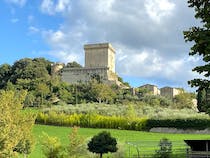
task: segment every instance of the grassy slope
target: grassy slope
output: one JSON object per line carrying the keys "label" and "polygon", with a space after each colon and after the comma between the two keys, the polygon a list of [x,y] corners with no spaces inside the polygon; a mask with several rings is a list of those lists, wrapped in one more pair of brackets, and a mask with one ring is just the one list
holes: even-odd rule
{"label": "grassy slope", "polygon": [[[146,147],[147,146],[151,146],[149,145],[157,146],[158,142],[161,138],[165,137],[182,145],[184,144],[183,141],[185,139],[210,139],[210,135],[187,134],[173,134],[153,133],[146,132],[136,131],[116,130],[106,129],[106,131],[110,131],[113,137],[114,136],[120,143],[124,143],[127,141],[146,141],[142,143],[141,142],[141,146],[144,143]],[[39,142],[39,136],[44,132],[48,133],[51,136],[55,136],[60,138],[62,143],[64,144],[68,144],[68,135],[71,131],[71,127],[59,127],[53,126],[39,125],[35,125],[33,132],[37,143],[35,148],[31,155],[30,154],[30,158],[42,158],[43,156]],[[78,133],[88,139],[92,138],[90,137],[105,129],[98,129],[80,128]],[[152,140],[153,142],[148,142]],[[157,143],[154,144],[154,142],[157,142]]]}

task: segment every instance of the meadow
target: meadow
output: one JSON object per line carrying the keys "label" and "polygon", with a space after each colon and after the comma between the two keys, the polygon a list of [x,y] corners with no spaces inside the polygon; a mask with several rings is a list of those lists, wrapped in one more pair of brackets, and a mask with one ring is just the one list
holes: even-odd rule
{"label": "meadow", "polygon": [[[188,139],[210,139],[210,134],[177,134],[155,133],[150,132],[134,131],[123,130],[109,129],[105,129],[83,128],[79,128],[79,134],[85,138],[87,142],[91,139],[92,136],[100,132],[101,131],[105,130],[110,132],[112,136],[116,138],[118,142],[118,144],[122,145],[124,150],[126,151],[128,158],[129,152],[130,150],[132,154],[136,154],[136,150],[134,146],[133,145],[129,145],[126,143],[130,142],[132,144],[136,144],[140,150],[140,154],[144,154],[149,151],[149,154],[154,154],[155,151],[158,147],[158,143],[160,139],[165,138],[169,139],[172,143],[173,144],[173,148],[181,148],[185,150],[186,146],[183,140]],[[44,131],[46,133],[50,136],[55,136],[59,138],[61,140],[62,144],[67,145],[69,141],[68,136],[71,131],[71,127],[50,126],[44,125],[35,125],[33,129],[34,138],[36,143],[36,144],[33,151],[30,155],[29,157],[32,158],[44,158],[44,156],[41,150],[40,139],[42,139],[40,137]]]}

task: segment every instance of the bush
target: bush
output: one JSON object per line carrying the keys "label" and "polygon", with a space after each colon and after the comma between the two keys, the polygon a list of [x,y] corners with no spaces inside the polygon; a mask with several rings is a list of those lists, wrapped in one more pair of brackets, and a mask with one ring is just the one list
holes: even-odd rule
{"label": "bush", "polygon": [[[156,118],[160,119],[175,118],[193,118],[191,117],[198,118],[206,118],[210,117],[208,115],[203,113],[199,113],[196,111],[192,109],[186,108],[181,109],[177,109],[173,106],[169,106],[165,107],[169,104],[166,102],[170,100],[168,100],[163,98],[160,102],[161,106],[152,106],[143,102],[138,101],[137,103],[129,103],[129,101],[126,105],[118,104],[103,104],[93,103],[72,105],[60,106],[54,106],[42,109],[43,113],[48,113],[53,111],[57,113],[74,114],[91,114],[89,115],[95,114],[107,116],[119,116],[124,117],[125,115],[126,117],[129,112],[134,111],[136,117],[141,117]],[[165,106],[162,106],[162,104],[165,105]]]}
{"label": "bush", "polygon": [[105,153],[112,152],[116,152],[118,150],[117,146],[117,142],[115,138],[111,137],[111,134],[109,132],[103,131],[97,135],[94,136],[88,144],[88,150],[91,152],[95,153],[100,154],[100,158],[102,158],[102,155]]}
{"label": "bush", "polygon": [[78,126],[77,128],[76,126],[72,128],[72,132],[69,134],[69,138],[70,142],[68,146],[67,145],[67,150],[68,154],[70,157],[74,157],[76,158],[80,156],[87,155],[87,152],[86,147],[84,143],[85,142],[84,138],[81,137],[78,133]]}
{"label": "bush", "polygon": [[198,130],[205,129],[210,127],[210,119],[201,119],[191,118],[193,119],[187,118],[189,119],[166,119],[162,120],[158,119],[149,119],[148,118],[146,127],[149,129],[156,127],[166,127],[170,128],[187,129],[194,129]]}
{"label": "bush", "polygon": [[156,151],[156,153],[154,157],[157,158],[170,158],[172,155],[172,142],[167,139],[168,138],[164,138],[160,140],[159,145],[160,149]]}
{"label": "bush", "polygon": [[93,115],[87,114],[77,114],[69,115],[61,113],[62,114],[58,114],[54,112],[51,112],[47,114],[41,113],[39,113],[36,120],[36,123],[52,125],[65,126],[78,126],[83,127],[102,128],[122,129],[131,130],[144,130],[146,129],[147,119],[145,118],[136,118],[132,120],[128,120],[128,119],[124,117],[112,116],[104,116],[96,114],[91,114]]}
{"label": "bush", "polygon": [[41,137],[42,142],[41,140],[42,150],[43,152],[46,157],[47,158],[60,158],[64,157],[64,150],[59,139],[56,137],[51,137],[46,134],[47,133],[42,133],[44,134]]}

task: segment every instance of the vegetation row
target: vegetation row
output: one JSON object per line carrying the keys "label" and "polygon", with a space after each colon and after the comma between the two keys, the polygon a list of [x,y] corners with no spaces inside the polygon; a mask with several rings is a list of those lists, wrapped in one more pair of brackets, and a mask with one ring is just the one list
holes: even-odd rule
{"label": "vegetation row", "polygon": [[66,126],[78,126],[82,127],[101,128],[118,129],[131,130],[135,130],[139,131],[144,130],[150,130],[151,128],[158,127],[178,128],[179,129],[205,129],[210,127],[210,119],[206,118],[198,118],[176,119],[162,119],[140,118],[133,118],[117,116],[106,116],[95,114],[74,114],[70,115],[62,113],[59,114],[54,112],[50,112],[48,113],[39,113],[36,120],[36,123],[43,124],[51,125]]}

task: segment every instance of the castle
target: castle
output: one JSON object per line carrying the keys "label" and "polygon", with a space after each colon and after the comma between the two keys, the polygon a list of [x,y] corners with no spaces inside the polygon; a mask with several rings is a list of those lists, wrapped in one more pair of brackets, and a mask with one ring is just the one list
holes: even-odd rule
{"label": "castle", "polygon": [[54,64],[52,67],[53,73],[55,73],[61,70],[61,76],[63,81],[73,84],[80,83],[80,82],[84,83],[89,81],[95,77],[99,78],[101,82],[108,84],[115,84],[119,86],[123,87],[122,83],[118,81],[118,77],[115,72],[115,51],[111,44],[109,43],[100,43],[98,44],[90,44],[84,45],[85,57],[85,66],[81,68],[70,68],[66,67],[62,64]]}
{"label": "castle", "polygon": [[[106,84],[112,85],[113,84],[117,85],[122,88],[129,89],[129,87],[127,87],[120,82],[116,73],[115,72],[115,51],[111,44],[109,43],[100,43],[98,44],[90,44],[84,45],[85,57],[85,66],[83,67],[73,67],[75,68],[66,67],[64,64],[56,63],[52,65],[52,74],[60,73],[62,80],[68,83],[75,84],[82,82],[80,83],[85,83],[97,77],[100,81]],[[164,87],[160,89],[158,89],[158,87],[154,85],[146,84],[147,85],[140,86],[140,88],[144,88],[148,90],[149,90],[152,95],[160,95],[166,97],[170,99],[173,99],[175,95],[177,95],[181,93],[182,92],[178,89],[170,87]],[[135,91],[135,88],[131,88],[134,90],[132,91]],[[135,92],[133,92],[134,95],[136,93]]]}

